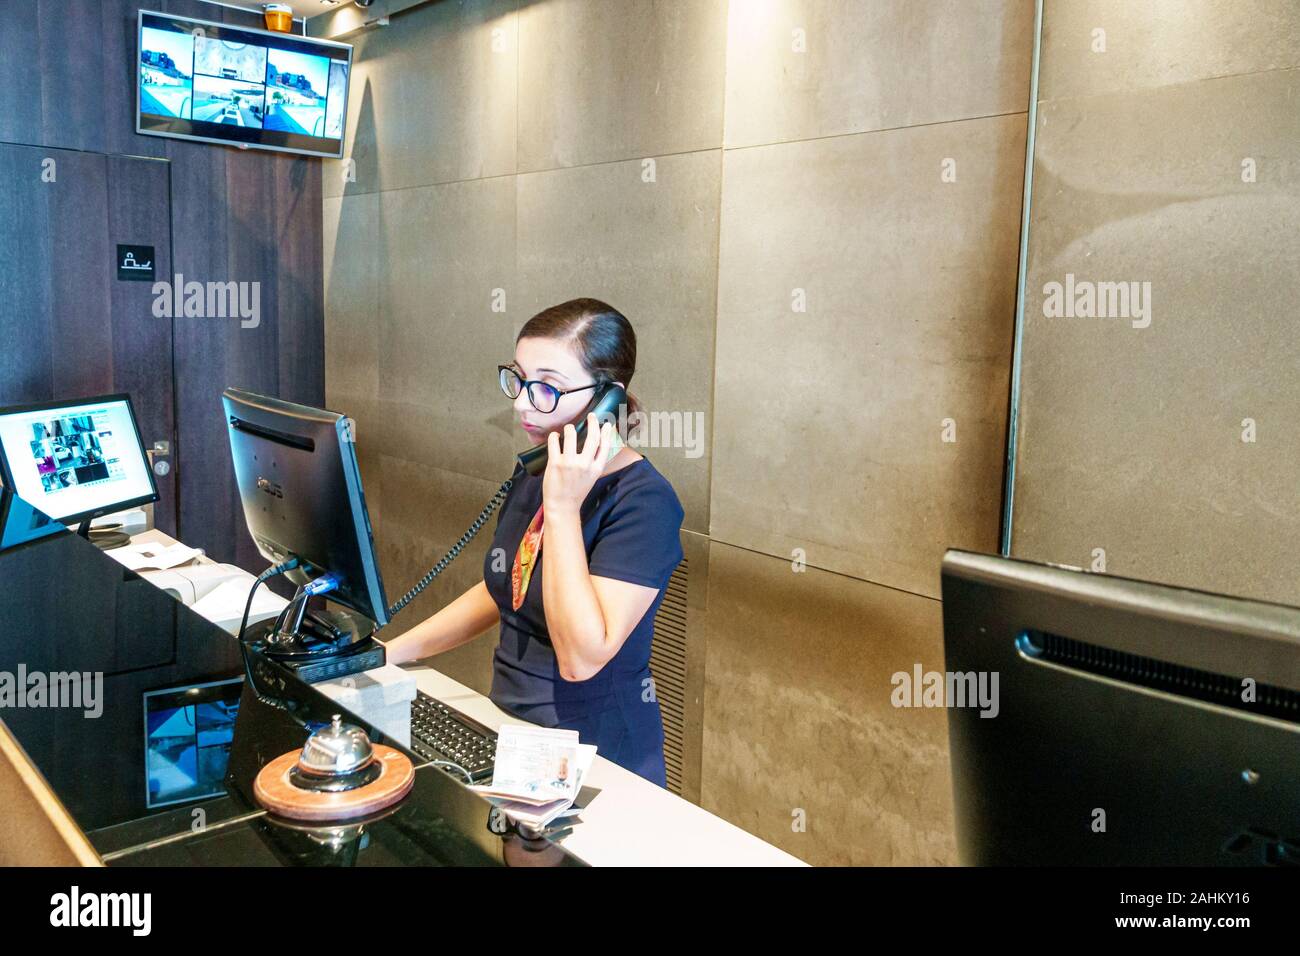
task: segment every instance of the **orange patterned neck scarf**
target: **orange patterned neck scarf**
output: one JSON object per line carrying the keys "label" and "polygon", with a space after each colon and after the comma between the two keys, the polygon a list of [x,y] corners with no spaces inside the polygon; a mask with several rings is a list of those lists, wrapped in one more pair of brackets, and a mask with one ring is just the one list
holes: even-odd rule
{"label": "orange patterned neck scarf", "polygon": [[512,594],[512,608],[517,611],[524,601],[531,575],[537,561],[541,546],[544,527],[543,516],[544,506],[539,506],[522,539],[516,554],[511,574]]}

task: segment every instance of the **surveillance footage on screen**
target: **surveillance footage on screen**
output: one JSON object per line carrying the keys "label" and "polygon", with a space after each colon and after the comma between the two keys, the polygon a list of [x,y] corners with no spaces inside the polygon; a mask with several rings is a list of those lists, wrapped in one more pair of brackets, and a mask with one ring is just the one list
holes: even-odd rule
{"label": "surveillance footage on screen", "polygon": [[124,477],[113,428],[93,413],[55,418],[32,423],[33,436],[30,443],[35,469],[40,478],[42,489],[48,495],[77,486],[118,480]]}
{"label": "surveillance footage on screen", "polygon": [[347,89],[348,62],[290,47],[304,45],[293,40],[278,41],[252,32],[224,29],[218,37],[183,28],[185,22],[153,17],[161,26],[142,25],[140,36],[139,114],[189,122],[172,131],[204,138],[241,137],[239,132],[212,131],[203,124],[285,134],[275,140],[259,139],[254,141],[270,146],[311,145],[296,139],[339,141],[343,135]]}

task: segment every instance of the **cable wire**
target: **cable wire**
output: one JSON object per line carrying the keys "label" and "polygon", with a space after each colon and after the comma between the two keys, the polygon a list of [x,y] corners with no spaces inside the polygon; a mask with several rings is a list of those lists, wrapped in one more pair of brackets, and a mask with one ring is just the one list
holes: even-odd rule
{"label": "cable wire", "polygon": [[258,575],[249,593],[238,633],[238,641],[242,644],[244,640],[244,635],[254,596],[257,589],[265,581],[299,567],[300,563],[298,558],[292,557],[286,561],[270,568]]}
{"label": "cable wire", "polygon": [[448,760],[438,759],[429,759],[428,764],[436,766],[454,768],[464,775],[469,785],[474,785],[474,781],[470,772],[460,765]]}
{"label": "cable wire", "polygon": [[291,708],[262,694],[258,688],[252,670],[250,659],[251,649],[246,643],[244,637],[254,595],[258,587],[265,581],[299,567],[301,563],[297,557],[291,557],[287,561],[269,568],[258,576],[250,589],[237,637],[237,642],[240,650],[245,676],[246,684],[259,702],[290,714],[294,716]]}

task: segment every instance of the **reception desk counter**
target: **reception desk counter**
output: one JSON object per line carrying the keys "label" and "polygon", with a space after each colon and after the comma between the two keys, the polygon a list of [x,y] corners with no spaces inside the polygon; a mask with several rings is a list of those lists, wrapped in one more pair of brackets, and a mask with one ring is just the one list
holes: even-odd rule
{"label": "reception desk counter", "polygon": [[[582,861],[544,838],[529,841],[493,819],[489,803],[440,771],[417,760],[414,786],[399,804],[363,820],[337,825],[304,825],[274,818],[256,804],[251,782],[262,767],[280,755],[300,749],[312,730],[326,725],[341,706],[271,662],[250,658],[260,694],[251,692],[236,639],[79,537],[47,521],[19,499],[7,494],[0,507],[5,529],[0,551],[0,713],[10,742],[0,783],[21,802],[25,819],[6,821],[0,863],[105,863],[109,865],[576,865]],[[345,710],[345,719],[362,727],[376,744],[400,745]],[[48,835],[34,846],[23,837],[28,831]]]}
{"label": "reception desk counter", "polygon": [[[718,864],[799,865],[799,860],[598,756],[586,782],[579,815],[553,834],[529,838],[506,825],[485,799],[278,665],[252,654],[247,669],[235,637],[8,493],[0,504],[4,528],[0,562],[0,790],[14,810],[0,829],[0,864],[215,865],[525,865]],[[416,764],[414,787],[398,804],[361,821],[309,825],[280,819],[261,809],[253,795],[252,780],[267,763],[300,747],[339,710],[376,742],[403,750]],[[413,668],[420,689],[494,729],[508,718],[485,698],[428,667]]]}

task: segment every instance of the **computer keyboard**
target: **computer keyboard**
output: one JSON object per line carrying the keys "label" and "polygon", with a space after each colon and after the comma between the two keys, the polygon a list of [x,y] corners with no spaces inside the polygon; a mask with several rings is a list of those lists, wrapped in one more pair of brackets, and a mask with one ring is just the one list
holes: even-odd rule
{"label": "computer keyboard", "polygon": [[[489,783],[493,773],[497,736],[495,732],[423,692],[419,692],[411,705],[411,751],[428,760],[445,760],[464,768],[476,784]],[[465,783],[464,775],[450,767],[438,766],[442,770]]]}

